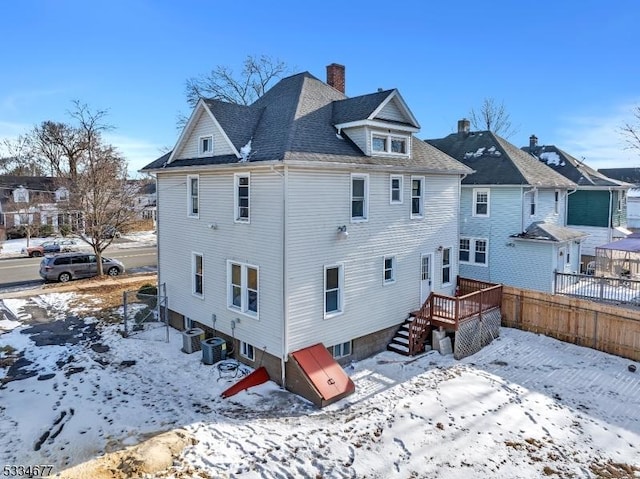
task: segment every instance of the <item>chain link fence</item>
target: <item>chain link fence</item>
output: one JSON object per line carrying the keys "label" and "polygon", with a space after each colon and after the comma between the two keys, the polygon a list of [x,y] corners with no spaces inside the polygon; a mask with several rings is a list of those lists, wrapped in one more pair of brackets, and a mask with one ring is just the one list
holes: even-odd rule
{"label": "chain link fence", "polygon": [[168,300],[166,293],[166,286],[164,283],[157,286],[152,284],[144,285],[137,290],[123,291],[123,336],[131,338],[169,342]]}

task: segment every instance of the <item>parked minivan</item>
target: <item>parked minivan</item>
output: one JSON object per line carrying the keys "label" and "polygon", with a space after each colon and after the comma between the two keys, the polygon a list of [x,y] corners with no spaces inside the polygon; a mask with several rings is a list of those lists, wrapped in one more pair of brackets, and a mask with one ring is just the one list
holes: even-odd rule
{"label": "parked minivan", "polygon": [[[97,268],[96,255],[91,253],[65,253],[52,256],[48,256],[43,259],[40,264],[40,276],[47,281],[54,281],[67,282],[73,279],[97,276]],[[125,269],[123,264],[119,261],[111,258],[102,257],[102,261],[103,271],[110,276],[115,276],[124,273]]]}

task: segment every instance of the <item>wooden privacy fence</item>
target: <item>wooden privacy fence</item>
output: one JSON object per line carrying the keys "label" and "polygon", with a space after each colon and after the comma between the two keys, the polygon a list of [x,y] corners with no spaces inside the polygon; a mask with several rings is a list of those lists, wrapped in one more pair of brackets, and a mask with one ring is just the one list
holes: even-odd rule
{"label": "wooden privacy fence", "polygon": [[581,299],[504,286],[502,293],[502,325],[546,335],[564,341],[588,347],[637,361],[640,361],[640,311],[625,309],[614,306]]}

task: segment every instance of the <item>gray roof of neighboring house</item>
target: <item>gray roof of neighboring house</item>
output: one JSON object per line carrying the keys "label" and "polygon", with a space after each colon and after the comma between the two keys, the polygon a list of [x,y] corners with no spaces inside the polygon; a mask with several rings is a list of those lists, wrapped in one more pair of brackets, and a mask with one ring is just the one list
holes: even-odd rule
{"label": "gray roof of neighboring house", "polygon": [[522,150],[533,155],[548,166],[569,179],[575,183],[580,187],[588,186],[599,187],[623,187],[631,185],[625,185],[620,181],[608,177],[602,173],[598,172],[554,145],[537,145],[533,147],[529,146],[521,148]]}
{"label": "gray roof of neighboring house", "polygon": [[636,185],[640,185],[640,167],[634,167],[632,168],[616,168],[598,169],[598,173],[599,172],[610,178]]}
{"label": "gray roof of neighboring house", "polygon": [[564,242],[579,239],[588,236],[586,233],[566,227],[561,226],[556,224],[539,221],[531,224],[523,233],[516,235],[512,235],[513,238],[532,239],[559,242]]}
{"label": "gray roof of neighboring house", "polygon": [[[348,99],[340,92],[316,78],[307,72],[284,78],[250,106],[231,105],[209,100],[205,102],[238,150],[251,138],[250,162],[265,161],[294,161],[343,163],[348,164],[398,166],[435,172],[470,173],[468,168],[434,148],[413,137],[411,155],[407,158],[375,156],[367,156],[343,133],[339,136],[335,127],[338,121],[365,119],[395,90],[390,90]],[[142,169],[142,170],[235,163],[239,161],[235,155],[229,155],[199,158],[175,159],[168,163],[171,154],[165,154]]]}
{"label": "gray roof of neighboring house", "polygon": [[465,133],[454,133],[439,139],[430,139],[426,141],[476,171],[462,180],[462,185],[524,185],[542,187],[575,188],[575,183],[564,177],[499,136],[490,131],[478,131]]}
{"label": "gray roof of neighboring house", "polygon": [[23,186],[27,189],[31,190],[48,191],[54,192],[60,185],[57,184],[57,178],[44,176],[29,176],[7,175],[0,175],[0,189],[8,189],[12,190],[21,186]]}

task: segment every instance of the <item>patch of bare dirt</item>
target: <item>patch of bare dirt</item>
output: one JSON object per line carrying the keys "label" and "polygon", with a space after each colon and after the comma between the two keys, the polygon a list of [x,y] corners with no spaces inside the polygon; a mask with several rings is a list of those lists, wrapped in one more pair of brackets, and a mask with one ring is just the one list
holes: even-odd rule
{"label": "patch of bare dirt", "polygon": [[616,463],[611,461],[605,462],[599,462],[597,461],[592,463],[589,467],[591,471],[598,479],[637,479],[640,475],[640,467],[622,463]]}
{"label": "patch of bare dirt", "polygon": [[195,440],[185,430],[173,430],[153,437],[135,446],[128,447],[122,450],[110,453],[90,461],[83,463],[61,472],[56,477],[64,479],[128,479],[140,478],[147,474],[154,474],[165,470],[172,466],[175,458],[180,455],[185,447],[195,444]]}

